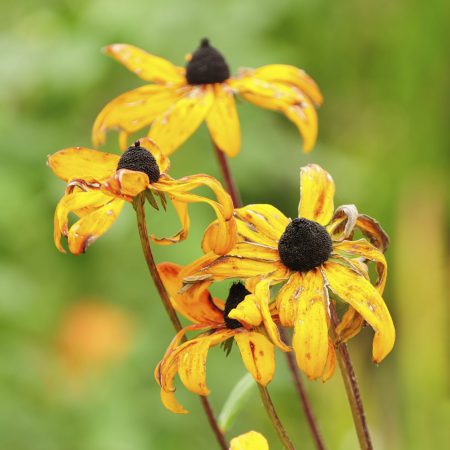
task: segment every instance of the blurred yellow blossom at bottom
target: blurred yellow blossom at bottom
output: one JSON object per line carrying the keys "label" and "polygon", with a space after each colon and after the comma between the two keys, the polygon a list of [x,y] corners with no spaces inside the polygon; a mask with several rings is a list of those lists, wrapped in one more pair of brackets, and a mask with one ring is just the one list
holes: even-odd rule
{"label": "blurred yellow blossom at bottom", "polygon": [[269,450],[269,446],[267,441],[265,437],[261,434],[255,431],[251,431],[232,439],[230,443],[230,450]]}

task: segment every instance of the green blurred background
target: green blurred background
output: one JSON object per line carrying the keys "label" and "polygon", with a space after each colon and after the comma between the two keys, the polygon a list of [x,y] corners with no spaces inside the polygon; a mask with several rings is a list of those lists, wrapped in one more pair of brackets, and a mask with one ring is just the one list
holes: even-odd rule
{"label": "green blurred background", "polygon": [[[232,163],[245,203],[270,202],[294,217],[298,200],[298,167],[313,161],[331,171],[337,186],[336,204],[355,203],[360,211],[379,219],[392,238],[387,257],[391,268],[385,297],[399,333],[394,351],[378,368],[370,363],[371,330],[365,330],[350,345],[376,449],[414,449],[443,448],[449,443],[448,348],[448,197],[449,115],[448,2],[395,1],[363,2],[237,0],[207,3],[130,0],[122,3],[103,0],[61,1],[21,1],[2,3],[0,53],[2,163],[0,167],[0,251],[0,341],[2,360],[0,367],[0,448],[7,450],[96,450],[201,449],[214,448],[214,441],[196,397],[180,387],[179,396],[192,414],[175,416],[163,409],[152,373],[173,333],[151,284],[139,246],[132,207],[127,206],[111,230],[81,257],[59,254],[52,243],[52,212],[65,187],[45,165],[46,155],[66,146],[90,145],[90,128],[99,109],[114,96],[144,83],[99,51],[104,46],[118,41],[134,44],[180,65],[205,35],[223,52],[233,69],[283,62],[304,68],[319,83],[326,101],[320,111],[320,136],[312,154],[302,154],[296,129],[282,116],[240,101],[239,109],[244,149]],[[357,443],[339,372],[328,383],[306,382],[325,441],[330,449],[355,449]],[[299,449],[314,448],[283,360],[279,358],[276,376],[269,387],[284,423]],[[202,172],[220,176],[204,125],[172,158],[174,177]],[[218,347],[209,353],[208,376],[212,404],[218,412],[233,385],[245,372],[236,348],[227,359]],[[202,229],[213,216],[205,206],[192,207],[193,228],[189,241],[178,246],[155,248],[157,259],[186,263],[198,256]],[[280,448],[255,391],[228,433],[228,438],[251,429],[264,432],[274,449]],[[173,212],[152,214],[151,227],[160,233],[177,230]],[[117,136],[112,135],[106,148],[114,150]]]}

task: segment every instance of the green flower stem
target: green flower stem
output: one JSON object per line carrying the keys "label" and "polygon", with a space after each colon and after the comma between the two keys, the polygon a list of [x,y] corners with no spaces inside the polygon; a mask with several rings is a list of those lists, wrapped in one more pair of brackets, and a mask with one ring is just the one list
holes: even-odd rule
{"label": "green flower stem", "polygon": [[[346,344],[342,343],[337,346],[337,358],[347,395],[353,418],[354,423],[361,449],[364,450],[373,450],[373,448],[362,401],[357,380]],[[331,330],[334,338],[335,336],[335,329],[339,323],[339,319],[333,301],[330,301],[329,306],[332,325]]]}
{"label": "green flower stem", "polygon": [[[138,229],[143,253],[151,276],[156,287],[165,309],[174,327],[177,332],[181,330],[182,326],[174,309],[157,269],[151,249],[146,223],[145,208],[145,196],[142,192],[133,200],[133,205],[136,212]],[[224,434],[218,425],[217,421],[207,398],[203,396],[199,396],[203,408],[219,445],[222,450],[227,450],[228,446],[226,442]]]}
{"label": "green flower stem", "polygon": [[263,404],[270,419],[273,425],[276,430],[281,442],[286,450],[294,450],[294,447],[289,437],[278,416],[268,391],[267,388],[262,386],[259,383],[258,386]]}

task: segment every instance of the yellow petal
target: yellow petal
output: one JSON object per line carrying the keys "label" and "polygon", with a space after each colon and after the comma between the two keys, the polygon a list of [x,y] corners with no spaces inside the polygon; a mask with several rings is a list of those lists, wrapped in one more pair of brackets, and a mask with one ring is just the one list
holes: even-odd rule
{"label": "yellow petal", "polygon": [[327,359],[324,370],[322,376],[322,382],[326,382],[327,380],[331,378],[334,373],[336,366],[336,353],[334,348],[333,343],[329,337],[328,346],[328,354]]}
{"label": "yellow petal", "polygon": [[328,342],[327,305],[328,299],[324,284],[324,281],[320,270],[316,268],[305,273],[303,279],[303,290],[300,295],[298,303],[297,317],[295,323],[293,341],[293,346],[295,350],[297,362],[301,370],[311,379],[316,379],[322,376],[327,362],[328,352]]}
{"label": "yellow petal", "polygon": [[160,393],[160,397],[163,404],[168,410],[176,414],[187,414],[188,412],[177,400],[175,396],[174,392],[162,390],[161,388]]}
{"label": "yellow petal", "polygon": [[336,263],[329,261],[323,265],[323,269],[331,290],[343,300],[350,304],[372,327],[375,332],[373,343],[373,358],[374,362],[378,363],[392,350],[395,339],[395,329],[389,312],[382,298],[376,289],[362,276],[353,270]]}
{"label": "yellow petal", "polygon": [[127,139],[129,135],[151,124],[155,118],[166,111],[180,99],[186,91],[186,88],[178,88],[168,87],[164,85],[146,85],[136,89],[126,92],[109,102],[100,112],[96,118],[92,131],[92,139],[95,146],[104,144],[107,131],[113,129],[121,130],[121,148],[124,150],[127,146]]}
{"label": "yellow petal", "polygon": [[126,169],[120,169],[113,174],[102,186],[102,190],[114,196],[122,198],[126,200],[130,200],[137,195],[145,190],[150,185],[148,175],[142,172],[139,172]]}
{"label": "yellow petal", "polygon": [[213,103],[214,97],[211,86],[197,86],[191,88],[185,95],[168,109],[165,113],[160,115],[153,123],[148,136],[157,142],[161,149],[166,155],[170,155],[174,151],[190,137],[200,125],[205,118]]}
{"label": "yellow petal", "polygon": [[263,386],[265,386],[272,380],[275,370],[275,361],[274,346],[265,336],[260,333],[251,331],[243,331],[236,334],[235,339],[238,345],[244,364],[255,380],[256,381]]}
{"label": "yellow petal", "polygon": [[182,287],[182,280],[179,276],[183,266],[167,262],[158,264],[158,270],[164,285],[170,296],[171,301],[175,309],[191,321],[195,323],[208,324],[223,324],[223,312],[213,302],[208,289],[210,283],[201,283],[192,288],[188,293],[180,294],[179,292]]}
{"label": "yellow petal", "polygon": [[259,326],[262,322],[262,316],[256,299],[254,295],[247,295],[247,297],[233,309],[229,312],[228,316],[229,318],[237,320],[243,324],[247,324],[254,327]]}
{"label": "yellow petal", "polygon": [[329,173],[316,164],[310,164],[301,168],[300,173],[300,201],[298,211],[300,217],[315,221],[323,225],[327,225],[333,216],[335,186],[332,178]]}
{"label": "yellow petal", "polygon": [[375,286],[382,295],[385,287],[387,274],[387,262],[382,252],[364,239],[362,239],[355,241],[345,241],[338,243],[334,243],[333,250],[343,255],[348,254],[363,258],[367,260],[375,262],[378,276],[378,280],[376,281]]}
{"label": "yellow petal", "polygon": [[177,84],[185,83],[184,71],[163,58],[150,54],[143,50],[134,46],[125,44],[113,44],[104,48],[104,52],[114,58],[125,66],[129,70],[133,72],[143,80],[149,81],[157,83]]}
{"label": "yellow petal", "polygon": [[219,149],[231,157],[236,156],[240,149],[241,140],[240,135],[240,125],[235,102],[233,92],[229,87],[224,84],[215,84],[213,87],[215,97],[214,102],[206,117],[206,121],[208,129],[215,144]]}
{"label": "yellow petal", "polygon": [[386,251],[389,245],[389,237],[378,222],[374,219],[366,215],[360,214],[357,219],[356,223],[356,227],[360,229],[363,233],[370,241],[373,245],[380,249],[383,253]]}
{"label": "yellow petal", "polygon": [[272,64],[270,65],[266,65],[256,69],[253,72],[253,76],[271,82],[275,81],[290,84],[297,87],[306,95],[313,100],[316,105],[321,105],[323,101],[322,95],[317,85],[312,78],[307,75],[303,70],[291,65],[277,64]]}
{"label": "yellow petal", "polygon": [[297,315],[298,303],[299,297],[303,290],[303,275],[299,272],[294,272],[289,278],[288,280],[282,287],[278,293],[276,301],[280,322],[282,326],[289,327],[294,327]]}
{"label": "yellow petal", "polygon": [[161,174],[167,173],[170,167],[170,161],[168,157],[163,153],[157,144],[154,140],[148,137],[144,137],[139,139],[140,146],[148,150],[156,160],[157,164]]}
{"label": "yellow petal", "polygon": [[246,433],[232,439],[230,443],[230,450],[269,450],[269,446],[267,441],[265,437],[261,434],[255,431],[251,431]]}
{"label": "yellow petal", "polygon": [[116,219],[124,204],[123,200],[119,199],[112,199],[111,201],[93,212],[83,217],[74,224],[70,229],[68,235],[68,243],[70,251],[75,254],[84,253],[88,247],[99,237],[107,231]]}
{"label": "yellow petal", "polygon": [[327,227],[327,231],[331,236],[333,241],[341,241],[345,239],[352,239],[354,228],[356,224],[358,213],[356,206],[352,204],[344,205],[337,208],[332,218],[330,223]]}
{"label": "yellow petal", "polygon": [[349,306],[335,330],[338,344],[342,342],[344,343],[359,333],[362,328],[364,324],[364,319],[353,307]]}
{"label": "yellow petal", "polygon": [[48,157],[48,164],[56,175],[65,181],[69,181],[73,179],[89,179],[96,180],[100,182],[105,180],[113,174],[117,167],[119,160],[119,156],[114,154],[107,153],[83,147],[71,147],[59,151]]}

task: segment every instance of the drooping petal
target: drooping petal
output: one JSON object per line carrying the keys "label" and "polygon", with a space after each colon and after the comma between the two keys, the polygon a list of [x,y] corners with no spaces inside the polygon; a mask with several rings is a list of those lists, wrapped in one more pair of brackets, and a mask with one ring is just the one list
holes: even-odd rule
{"label": "drooping petal", "polygon": [[319,166],[314,164],[309,164],[301,168],[300,173],[300,201],[298,211],[300,217],[315,221],[322,225],[327,225],[333,216],[335,186],[331,175]]}
{"label": "drooping petal", "polygon": [[309,378],[314,380],[322,376],[327,362],[328,352],[328,324],[327,320],[328,300],[327,294],[322,275],[320,269],[316,268],[305,273],[303,279],[303,290],[299,297],[298,303],[297,316],[295,323],[293,341],[292,343],[295,350],[296,358],[299,367]]}
{"label": "drooping petal", "polygon": [[255,431],[251,431],[246,433],[232,439],[230,443],[230,450],[269,450],[269,446],[267,441],[265,437],[261,434]]}
{"label": "drooping petal", "polygon": [[107,231],[117,218],[124,205],[124,201],[120,199],[115,198],[108,203],[78,220],[70,229],[68,233],[68,243],[70,251],[75,254],[84,253],[89,246],[97,239]]}
{"label": "drooping petal", "polygon": [[275,81],[289,84],[295,86],[310,98],[313,100],[316,105],[321,105],[323,101],[322,95],[317,85],[312,78],[307,75],[303,70],[291,65],[279,64],[272,64],[270,65],[266,65],[258,68],[253,71],[253,76],[271,82]]}
{"label": "drooping petal", "polygon": [[327,380],[331,378],[334,373],[336,366],[336,353],[334,348],[333,343],[329,337],[328,344],[328,354],[327,359],[321,379],[322,379],[322,382],[326,382]]}
{"label": "drooping petal", "polygon": [[350,339],[358,334],[362,328],[364,324],[364,318],[351,306],[349,306],[335,330],[337,338],[337,343],[346,342]]}
{"label": "drooping petal", "polygon": [[73,179],[89,179],[101,182],[110,177],[116,169],[119,161],[119,156],[114,154],[99,151],[83,147],[70,147],[59,151],[53,154],[48,157],[48,164],[55,174],[57,176],[67,182]]}
{"label": "drooping petal", "polygon": [[375,282],[375,286],[382,295],[385,287],[387,275],[387,262],[382,252],[377,248],[364,239],[361,239],[356,241],[345,241],[337,243],[333,246],[333,250],[344,256],[347,255],[361,257],[367,260],[375,262],[378,276],[378,280]]}
{"label": "drooping petal", "polygon": [[200,125],[205,118],[214,101],[214,96],[211,86],[197,86],[191,88],[185,95],[168,109],[165,113],[160,115],[153,123],[148,136],[155,140],[166,155],[170,155],[174,151],[190,137]]}
{"label": "drooping petal", "polygon": [[272,380],[275,370],[275,361],[274,346],[265,336],[260,333],[251,331],[243,331],[236,334],[235,339],[238,345],[244,364],[255,380],[256,381],[263,386],[265,386]]}
{"label": "drooping petal", "polygon": [[184,75],[184,69],[177,67],[165,59],[148,53],[141,49],[131,45],[123,44],[113,44],[104,48],[104,52],[114,58],[125,66],[129,70],[133,72],[139,77],[144,80],[157,83],[174,84],[181,84],[186,83]]}
{"label": "drooping petal", "polygon": [[116,129],[121,132],[120,139],[120,144],[122,151],[127,148],[128,135],[132,134],[145,127],[150,125],[157,117],[165,112],[181,98],[186,92],[188,88],[182,88],[168,87],[164,85],[145,85],[133,90],[126,92],[109,102],[100,112],[96,118],[92,131],[92,139],[95,146],[101,145],[105,143],[107,130]]}
{"label": "drooping petal", "polygon": [[163,153],[157,143],[152,139],[148,137],[144,137],[139,139],[140,146],[148,150],[156,160],[157,164],[161,174],[166,174],[170,167],[170,161],[168,157]]}
{"label": "drooping petal", "polygon": [[282,287],[278,293],[276,300],[277,309],[281,325],[287,327],[294,327],[297,315],[298,303],[299,298],[304,289],[303,284],[303,274],[300,272],[294,272],[289,278],[288,280]]}
{"label": "drooping petal", "polygon": [[389,238],[387,234],[376,220],[364,214],[360,214],[356,222],[356,227],[362,231],[362,232],[369,240],[374,246],[378,248],[384,253],[387,249],[389,245]]}
{"label": "drooping petal", "polygon": [[344,205],[337,208],[332,218],[330,223],[327,227],[327,230],[331,237],[333,241],[341,241],[347,239],[351,240],[353,235],[354,228],[356,224],[358,213],[356,206],[352,204]]}
{"label": "drooping petal", "polygon": [[225,84],[218,83],[213,85],[214,95],[214,102],[206,117],[206,121],[208,129],[215,144],[218,148],[230,157],[236,156],[240,149],[241,142],[240,127],[233,91]]}
{"label": "drooping petal", "polygon": [[142,172],[134,171],[126,169],[120,169],[113,174],[108,180],[106,180],[102,186],[103,191],[112,195],[123,199],[129,201],[134,197],[145,190],[150,185],[148,175]]}
{"label": "drooping petal", "polygon": [[245,299],[237,305],[237,307],[233,309],[228,313],[228,317],[232,319],[238,320],[240,323],[249,325],[255,327],[261,324],[263,319],[260,311],[258,302],[254,295],[247,295]]}
{"label": "drooping petal", "polygon": [[373,343],[373,358],[374,362],[378,363],[392,350],[395,339],[395,329],[389,312],[383,299],[375,287],[361,275],[353,270],[343,266],[334,262],[329,261],[323,264],[324,273],[329,284],[330,289],[343,300],[350,304],[372,327],[375,332]]}
{"label": "drooping petal", "polygon": [[223,324],[223,312],[214,303],[208,289],[210,283],[202,283],[195,286],[187,293],[181,295],[179,292],[182,287],[182,280],[179,276],[183,266],[172,263],[166,262],[158,264],[158,271],[161,277],[165,287],[169,294],[173,305],[175,309],[186,317],[191,321],[196,323],[209,324],[213,326],[216,324]]}
{"label": "drooping petal", "polygon": [[177,400],[174,392],[161,389],[160,391],[160,395],[161,401],[166,408],[167,409],[172,412],[176,414],[187,414],[189,411],[186,410]]}

